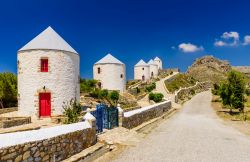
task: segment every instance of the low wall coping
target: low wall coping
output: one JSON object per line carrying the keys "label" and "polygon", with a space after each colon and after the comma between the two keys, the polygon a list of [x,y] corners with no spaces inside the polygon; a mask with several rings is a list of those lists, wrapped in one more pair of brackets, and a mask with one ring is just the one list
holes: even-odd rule
{"label": "low wall coping", "polygon": [[47,139],[61,135],[66,134],[77,131],[89,128],[91,128],[91,126],[89,122],[85,121],[83,122],[82,122],[71,124],[58,126],[47,128],[43,128],[38,130],[34,130],[28,131],[18,132],[10,133],[0,134],[0,148],[12,146],[29,142],[39,141],[42,140]]}
{"label": "low wall coping", "polygon": [[142,107],[142,108],[126,112],[124,112],[124,117],[129,117],[142,112],[153,108],[160,105],[170,102],[172,101],[168,100],[167,101],[163,101],[163,102],[152,105],[146,106],[147,107]]}

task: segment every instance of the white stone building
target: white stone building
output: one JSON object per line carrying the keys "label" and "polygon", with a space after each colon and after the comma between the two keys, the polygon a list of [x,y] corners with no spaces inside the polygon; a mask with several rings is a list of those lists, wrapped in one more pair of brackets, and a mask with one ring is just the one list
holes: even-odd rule
{"label": "white stone building", "polygon": [[124,92],[126,87],[125,88],[126,80],[126,69],[125,64],[120,61],[114,57],[110,54],[109,54],[94,64],[93,69],[93,75],[94,79],[99,81],[99,83],[98,84],[101,89],[113,90],[117,90],[121,92]]}
{"label": "white stone building", "polygon": [[134,67],[134,78],[135,80],[139,80],[146,81],[150,79],[150,70],[149,68],[150,66],[142,60],[140,60]]}
{"label": "white stone building", "polygon": [[152,59],[148,62],[149,68],[150,78],[157,78],[158,76],[158,70],[159,72],[158,67],[158,66]]}
{"label": "white stone building", "polygon": [[163,66],[162,61],[159,57],[155,57],[154,62],[158,65],[158,69],[161,70],[162,70]]}
{"label": "white stone building", "polygon": [[49,27],[41,33],[18,51],[17,58],[18,56],[18,113],[21,115],[36,117],[47,117],[59,115],[63,114],[63,103],[72,100],[70,99],[75,99],[79,101],[80,97],[79,72],[79,56],[77,52],[61,37],[50,27]]}

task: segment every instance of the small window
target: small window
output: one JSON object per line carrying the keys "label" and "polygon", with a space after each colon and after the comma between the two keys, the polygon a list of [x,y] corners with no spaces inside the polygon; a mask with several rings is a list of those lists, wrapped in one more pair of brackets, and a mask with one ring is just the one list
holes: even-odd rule
{"label": "small window", "polygon": [[145,80],[145,76],[143,74],[142,79],[143,82]]}
{"label": "small window", "polygon": [[121,73],[120,78],[123,78],[123,74],[122,75]]}
{"label": "small window", "polygon": [[144,70],[144,68],[141,69]]}
{"label": "small window", "polygon": [[48,59],[41,59],[41,72],[48,72]]}
{"label": "small window", "polygon": [[101,68],[99,66],[98,68],[98,74],[102,73],[101,72]]}

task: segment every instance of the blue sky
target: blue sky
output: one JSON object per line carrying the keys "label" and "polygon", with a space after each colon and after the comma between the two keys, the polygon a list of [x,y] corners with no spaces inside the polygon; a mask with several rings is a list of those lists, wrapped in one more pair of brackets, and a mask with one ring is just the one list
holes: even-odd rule
{"label": "blue sky", "polygon": [[92,78],[92,65],[108,53],[112,53],[116,57],[126,64],[128,79],[133,79],[133,65],[137,63],[141,58],[147,61],[156,56],[160,57],[163,61],[165,68],[172,67],[179,67],[183,72],[198,57],[208,54],[213,55],[219,58],[228,60],[232,65],[250,65],[250,2],[238,0],[236,1],[220,0],[188,0],[104,0],[35,0],[26,0],[20,1],[11,0],[6,2],[0,1],[0,47],[1,51],[0,68],[0,72],[7,71],[16,72],[17,50],[50,25],[55,30],[80,54],[81,62],[81,76],[87,78]]}

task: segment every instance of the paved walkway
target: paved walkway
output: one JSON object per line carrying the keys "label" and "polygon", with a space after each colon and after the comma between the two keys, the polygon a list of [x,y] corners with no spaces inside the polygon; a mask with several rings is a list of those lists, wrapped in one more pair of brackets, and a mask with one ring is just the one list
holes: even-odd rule
{"label": "paved walkway", "polygon": [[211,97],[211,92],[204,92],[197,95],[185,104],[182,110],[172,118],[163,122],[151,133],[144,139],[134,147],[130,147],[122,153],[118,155],[115,161],[122,162],[142,161],[145,162],[159,162],[163,161],[170,162],[250,162],[250,139],[236,130],[228,126],[222,124],[211,107],[210,105]]}
{"label": "paved walkway", "polygon": [[173,74],[163,79],[160,79],[162,80],[156,82],[156,90],[155,88],[154,92],[158,92],[163,94],[164,96],[164,98],[169,99],[172,101],[172,107],[176,108],[180,108],[180,105],[176,104],[175,101],[175,95],[168,92],[168,91],[165,85],[165,81],[169,79],[178,74],[180,73],[178,72],[174,72]]}

